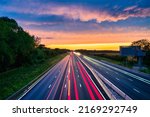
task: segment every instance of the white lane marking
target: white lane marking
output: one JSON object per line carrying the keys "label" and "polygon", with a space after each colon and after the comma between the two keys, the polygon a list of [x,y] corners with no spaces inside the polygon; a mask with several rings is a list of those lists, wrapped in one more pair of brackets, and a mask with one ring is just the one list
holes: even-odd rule
{"label": "white lane marking", "polygon": [[129,81],[134,81],[132,79],[128,78]]}
{"label": "white lane marking", "polygon": [[81,83],[80,85],[80,89],[82,87]]}
{"label": "white lane marking", "polygon": [[66,85],[65,83],[65,87],[66,89]]}
{"label": "white lane marking", "polygon": [[[131,77],[146,83],[149,84],[150,84],[150,80],[148,80],[139,76],[138,76],[126,71],[115,67],[107,64],[94,59],[86,56],[86,57],[88,60],[91,59],[92,62],[92,60],[95,61],[96,64],[100,63],[101,64],[108,67],[116,70],[129,76],[131,76]],[[94,63],[94,62],[93,61],[93,63]],[[99,63],[96,63],[97,62]],[[89,58],[89,59],[88,59],[88,58]]]}
{"label": "white lane marking", "polygon": [[78,77],[79,79],[79,74]]}
{"label": "white lane marking", "polygon": [[116,77],[116,78],[118,81],[121,80]]}
{"label": "white lane marking", "polygon": [[48,88],[52,87],[51,86],[51,84],[50,84]]}
{"label": "white lane marking", "polygon": [[69,59],[69,55],[66,56],[66,57],[53,67],[51,68],[53,69],[48,70],[42,77],[30,86],[31,88],[25,93],[18,98],[18,100],[20,100],[33,88],[41,81],[42,81],[42,80],[46,75],[55,70],[55,68],[57,68],[61,63],[62,65],[62,63],[66,58],[67,60],[67,56]]}
{"label": "white lane marking", "polygon": [[140,93],[140,91],[134,88],[133,89],[133,90],[139,93]]}
{"label": "white lane marking", "polygon": [[[90,76],[87,72],[88,71],[85,71],[90,78],[93,83],[94,84],[98,91],[104,99],[105,99],[105,98],[99,89]],[[79,59],[87,66],[80,58]]]}

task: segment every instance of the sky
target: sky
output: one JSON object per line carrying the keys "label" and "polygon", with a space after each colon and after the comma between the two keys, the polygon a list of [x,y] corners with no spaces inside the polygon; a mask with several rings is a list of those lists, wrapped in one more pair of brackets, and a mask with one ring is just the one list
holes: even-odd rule
{"label": "sky", "polygon": [[150,40],[150,0],[0,0],[0,16],[6,16],[15,19],[23,29],[33,35],[37,36],[41,38],[41,43],[46,45],[46,47],[55,48],[79,49],[110,50],[118,50],[120,45],[130,45],[134,41],[142,39],[146,39]]}

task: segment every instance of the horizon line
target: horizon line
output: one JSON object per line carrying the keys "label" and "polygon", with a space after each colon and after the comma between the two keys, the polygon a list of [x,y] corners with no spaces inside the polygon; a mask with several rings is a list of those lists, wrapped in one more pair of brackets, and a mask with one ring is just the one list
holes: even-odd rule
{"label": "horizon line", "polygon": [[127,46],[131,45],[131,42],[124,42],[126,43],[121,42],[119,43],[102,43],[88,44],[54,44],[44,45],[48,48],[53,48],[51,49],[58,48],[62,49],[77,50],[81,49],[90,50],[119,50],[120,46]]}

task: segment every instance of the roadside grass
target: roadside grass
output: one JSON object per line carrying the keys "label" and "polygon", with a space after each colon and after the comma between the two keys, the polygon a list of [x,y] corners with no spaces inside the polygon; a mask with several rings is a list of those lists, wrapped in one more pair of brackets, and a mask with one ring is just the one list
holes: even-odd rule
{"label": "roadside grass", "polygon": [[8,71],[0,74],[0,99],[5,99],[20,89],[34,79],[39,75],[49,68],[50,67],[54,66],[57,63],[68,54],[61,54],[63,55],[59,55],[52,57],[48,60],[40,64],[33,65],[29,66],[25,66]]}
{"label": "roadside grass", "polygon": [[108,58],[97,56],[92,56],[90,57],[94,58],[98,60],[102,60],[107,61],[111,63],[112,63],[126,67],[131,68],[132,68],[133,65],[131,64],[126,64],[125,61],[123,62],[115,60],[110,59]]}
{"label": "roadside grass", "polygon": [[[127,65],[124,60],[124,62],[123,62],[110,59],[104,57],[96,56],[89,56],[98,60],[104,60],[109,62],[112,63],[126,67],[132,69],[133,65],[133,64],[128,63]],[[148,69],[140,70],[140,71],[144,73],[150,74],[150,67],[146,68]]]}
{"label": "roadside grass", "polygon": [[145,69],[139,71],[150,74],[150,67],[147,68],[149,69]]}

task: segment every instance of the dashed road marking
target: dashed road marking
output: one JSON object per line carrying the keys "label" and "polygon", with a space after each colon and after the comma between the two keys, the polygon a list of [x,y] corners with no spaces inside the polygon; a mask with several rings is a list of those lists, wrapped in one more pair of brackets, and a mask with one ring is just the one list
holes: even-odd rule
{"label": "dashed road marking", "polygon": [[133,81],[132,79],[128,78],[128,80]]}
{"label": "dashed road marking", "polygon": [[116,77],[116,78],[119,82],[120,79]]}
{"label": "dashed road marking", "polygon": [[133,89],[133,90],[139,93],[140,93],[140,91],[134,88]]}
{"label": "dashed road marking", "polygon": [[51,86],[51,84],[50,84],[48,88],[52,87]]}
{"label": "dashed road marking", "polygon": [[81,83],[80,85],[80,89],[82,87]]}

